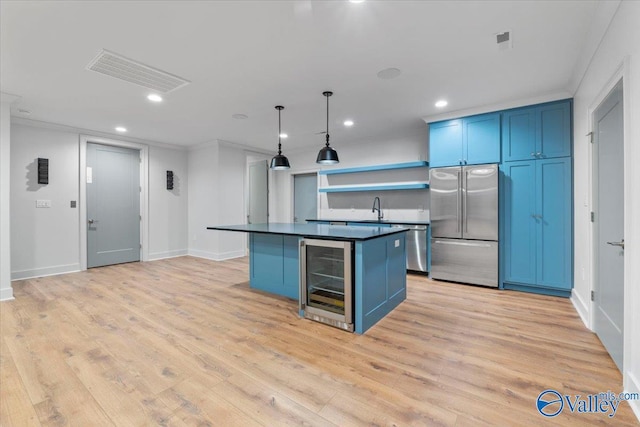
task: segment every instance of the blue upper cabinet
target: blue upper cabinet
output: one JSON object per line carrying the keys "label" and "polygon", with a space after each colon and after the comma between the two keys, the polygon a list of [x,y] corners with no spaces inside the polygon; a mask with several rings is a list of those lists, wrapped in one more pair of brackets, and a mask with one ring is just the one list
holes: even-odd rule
{"label": "blue upper cabinet", "polygon": [[500,113],[492,113],[458,119],[433,123],[429,125],[430,133],[429,140],[430,150],[429,161],[430,167],[454,166],[458,165],[494,163],[500,163]]}
{"label": "blue upper cabinet", "polygon": [[493,113],[476,116],[463,119],[463,165],[496,163],[500,162],[500,113]]}
{"label": "blue upper cabinet", "polygon": [[571,100],[566,100],[533,107],[520,108],[503,112],[502,131],[502,139],[503,161],[514,161],[566,157],[571,156]]}
{"label": "blue upper cabinet", "polygon": [[524,160],[535,159],[536,147],[536,108],[521,108],[523,109],[511,110],[503,113],[502,124],[502,138],[503,161],[509,161]]}
{"label": "blue upper cabinet", "polygon": [[463,128],[461,119],[447,121],[430,124],[429,146],[430,154],[429,159],[430,167],[439,167],[444,166],[459,165],[462,159],[463,145],[462,130]]}
{"label": "blue upper cabinet", "polygon": [[564,101],[560,103],[555,103],[538,107],[537,115],[539,132],[538,143],[538,154],[540,158],[550,158],[567,157],[571,155],[571,101]]}

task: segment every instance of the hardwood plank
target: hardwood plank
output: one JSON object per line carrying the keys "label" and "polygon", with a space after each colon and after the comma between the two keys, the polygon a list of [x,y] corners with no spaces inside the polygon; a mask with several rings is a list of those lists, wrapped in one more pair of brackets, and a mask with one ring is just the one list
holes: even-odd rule
{"label": "hardwood plank", "polygon": [[0,341],[0,426],[41,426],[39,420],[22,380],[3,337]]}
{"label": "hardwood plank", "polygon": [[[247,258],[216,262],[187,256],[160,261],[117,265],[65,275],[14,282],[15,301],[0,304],[1,425],[243,425],[434,425],[457,426],[484,425],[539,425],[547,421],[535,410],[535,400],[542,389],[553,388],[564,394],[586,394],[622,390],[621,375],[595,335],[585,329],[569,301],[565,299],[438,282],[419,275],[408,275],[408,299],[361,337],[298,317],[296,301],[249,289]],[[603,415],[562,413],[552,421],[560,426],[639,425],[628,404],[621,405],[613,421]]]}

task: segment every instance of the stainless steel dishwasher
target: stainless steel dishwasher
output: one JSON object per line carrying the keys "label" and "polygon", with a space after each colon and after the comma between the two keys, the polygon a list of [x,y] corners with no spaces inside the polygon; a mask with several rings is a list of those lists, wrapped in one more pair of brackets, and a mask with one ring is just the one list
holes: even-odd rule
{"label": "stainless steel dishwasher", "polygon": [[407,270],[422,272],[427,272],[427,225],[422,225],[395,224],[391,227],[401,228],[399,227],[410,229],[406,234]]}

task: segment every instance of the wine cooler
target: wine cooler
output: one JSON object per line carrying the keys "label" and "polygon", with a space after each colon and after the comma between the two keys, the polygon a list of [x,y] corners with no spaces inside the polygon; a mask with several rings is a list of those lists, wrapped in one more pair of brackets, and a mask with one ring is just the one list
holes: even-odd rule
{"label": "wine cooler", "polygon": [[351,242],[308,239],[303,239],[300,243],[300,309],[306,318],[327,324],[342,329],[353,332],[353,303],[352,246]]}

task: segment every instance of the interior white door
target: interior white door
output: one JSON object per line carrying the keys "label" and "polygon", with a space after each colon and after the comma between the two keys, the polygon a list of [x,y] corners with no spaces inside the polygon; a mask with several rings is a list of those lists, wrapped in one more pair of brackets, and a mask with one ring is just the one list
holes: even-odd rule
{"label": "interior white door", "polygon": [[624,295],[624,173],[623,107],[622,82],[621,80],[594,112],[594,157],[595,235],[596,272],[594,286],[595,331],[603,344],[621,371],[623,364]]}
{"label": "interior white door", "polygon": [[294,217],[293,219],[295,223],[305,223],[307,219],[315,219],[317,216],[317,173],[312,173],[310,174],[300,174],[294,175]]}
{"label": "interior white door", "polygon": [[87,207],[87,268],[137,261],[140,259],[140,150],[92,143],[87,143],[87,182],[86,187]]}
{"label": "interior white door", "polygon": [[268,223],[268,165],[266,160],[262,160],[249,165],[249,188],[247,224]]}

